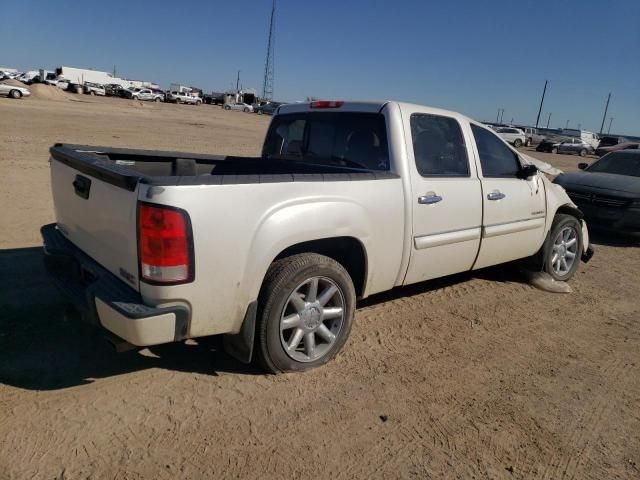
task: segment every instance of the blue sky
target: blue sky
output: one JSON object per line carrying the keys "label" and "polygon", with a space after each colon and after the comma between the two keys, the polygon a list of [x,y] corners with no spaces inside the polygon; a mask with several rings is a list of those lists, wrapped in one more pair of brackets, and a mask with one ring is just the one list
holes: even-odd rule
{"label": "blue sky", "polygon": [[[504,120],[530,124],[535,120],[545,78],[550,81],[540,124],[544,126],[551,111],[551,127],[570,126],[599,131],[607,94],[613,92],[605,131],[612,116],[614,132],[640,135],[640,0],[515,1],[329,0],[318,1],[278,0],[276,27],[275,98],[292,101],[311,96],[336,99],[397,99],[457,110],[480,120],[495,120],[498,108],[505,108]],[[3,4],[0,20],[0,66],[22,68],[68,65],[111,71],[115,63],[121,76],[156,81],[166,88],[172,82],[190,84],[210,91],[235,87],[236,70],[241,70],[241,84],[261,90],[271,0],[219,1],[209,0],[138,2],[114,0],[84,5],[76,1],[20,0]]]}

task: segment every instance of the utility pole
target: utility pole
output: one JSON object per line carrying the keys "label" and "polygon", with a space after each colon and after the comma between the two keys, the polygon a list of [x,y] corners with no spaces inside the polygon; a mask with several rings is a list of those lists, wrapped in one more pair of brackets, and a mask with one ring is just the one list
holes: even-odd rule
{"label": "utility pole", "polygon": [[543,104],[546,92],[548,81],[549,80],[545,80],[545,83],[541,99],[540,103],[539,110],[536,121],[536,129],[538,126],[539,122]]}
{"label": "utility pole", "polygon": [[499,123],[502,124],[504,111],[506,111],[503,109],[505,108],[501,109],[501,111]]}
{"label": "utility pole", "polygon": [[610,121],[608,129],[607,134],[609,134],[611,129],[611,125],[614,118],[612,117],[610,117]]}
{"label": "utility pole", "polygon": [[566,122],[565,129],[568,129],[568,127],[570,120],[567,120]]}
{"label": "utility pole", "polygon": [[513,125],[514,120],[513,116],[510,123],[510,125]]}
{"label": "utility pole", "polygon": [[113,70],[113,77],[115,78],[117,77],[116,72],[116,66],[114,63]]}
{"label": "utility pole", "polygon": [[609,92],[606,104],[602,122],[601,126],[600,131],[599,133],[602,134],[607,113],[610,100],[611,96],[611,92],[610,94]]}
{"label": "utility pole", "polygon": [[240,92],[239,91],[239,84],[240,74],[240,70],[238,70],[237,74],[236,89],[236,93]]}
{"label": "utility pole", "polygon": [[546,126],[546,128],[549,128],[551,115],[552,115],[552,112],[549,112],[548,118]]}
{"label": "utility pole", "polygon": [[499,118],[501,109],[499,107],[497,111],[496,123],[499,123]]}
{"label": "utility pole", "polygon": [[578,123],[578,130],[581,130],[581,123]]}

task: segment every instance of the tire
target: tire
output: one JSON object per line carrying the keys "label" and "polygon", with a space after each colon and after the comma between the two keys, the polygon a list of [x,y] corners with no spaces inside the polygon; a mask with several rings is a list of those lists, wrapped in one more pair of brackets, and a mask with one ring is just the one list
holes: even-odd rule
{"label": "tire", "polygon": [[196,101],[196,106],[200,106],[202,103],[201,101]]}
{"label": "tire", "polygon": [[227,105],[223,107],[225,110],[230,110],[230,107]]}
{"label": "tire", "polygon": [[158,97],[157,97],[153,100],[156,102],[161,102],[161,99]]}
{"label": "tire", "polygon": [[581,157],[585,157],[587,154],[587,150],[585,149],[581,149],[579,153],[579,154]]}
{"label": "tire", "polygon": [[259,114],[257,115],[263,115],[264,112],[261,110],[260,109],[257,113]]}
{"label": "tire", "polygon": [[18,90],[12,90],[9,92],[9,96],[14,99],[19,99],[22,97],[22,93]]}
{"label": "tire", "polygon": [[243,110],[243,112],[247,113],[248,111],[249,113],[249,109],[245,107]]}
{"label": "tire", "polygon": [[95,96],[95,92],[91,90],[89,91],[89,95],[94,96]]}
{"label": "tire", "polygon": [[532,140],[529,138],[527,138],[525,142],[525,146],[528,147],[530,147],[532,143]]}
{"label": "tire", "polygon": [[[543,248],[543,270],[549,274],[555,281],[567,281],[574,275],[580,262],[583,250],[583,245],[582,230],[580,222],[576,217],[564,214],[557,214],[554,219]],[[565,232],[568,230],[573,231],[568,238]],[[565,259],[565,266],[562,262],[557,256]],[[568,256],[568,253],[573,254],[572,258]],[[576,239],[574,243],[570,243],[572,239]]]}
{"label": "tire", "polygon": [[557,154],[558,153],[558,149],[554,147],[554,148],[551,149],[551,153],[553,154]]}
{"label": "tire", "polygon": [[[352,280],[343,266],[331,258],[313,253],[303,253],[275,261],[268,270],[259,297],[255,344],[256,361],[263,368],[273,373],[303,371],[323,365],[333,358],[341,350],[348,338],[352,324],[356,300],[355,291]],[[312,284],[316,282],[317,295],[312,294]],[[285,344],[293,345],[293,349],[286,349]],[[285,324],[285,319],[297,324]],[[307,303],[307,298],[316,301]]]}
{"label": "tire", "polygon": [[522,146],[522,142],[518,137],[516,140],[515,138],[514,145],[516,148],[520,148]]}

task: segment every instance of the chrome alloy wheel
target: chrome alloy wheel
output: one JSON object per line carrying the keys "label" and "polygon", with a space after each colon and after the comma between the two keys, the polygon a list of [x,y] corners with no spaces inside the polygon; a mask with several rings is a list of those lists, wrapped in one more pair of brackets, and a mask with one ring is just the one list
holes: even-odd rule
{"label": "chrome alloy wheel", "polygon": [[343,326],[345,313],[345,302],[343,293],[335,282],[325,277],[313,277],[304,281],[289,295],[282,312],[280,322],[280,338],[282,346],[289,357],[299,362],[309,362],[317,360],[327,354],[335,342]]}
{"label": "chrome alloy wheel", "polygon": [[555,237],[552,249],[551,263],[553,270],[557,275],[562,276],[566,275],[571,269],[576,260],[578,247],[578,235],[574,227],[570,226],[565,226]]}

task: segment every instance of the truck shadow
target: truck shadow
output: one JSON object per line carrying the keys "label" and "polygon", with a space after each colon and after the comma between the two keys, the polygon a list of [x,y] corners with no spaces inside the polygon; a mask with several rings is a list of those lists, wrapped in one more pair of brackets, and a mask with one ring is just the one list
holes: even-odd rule
{"label": "truck shadow", "polygon": [[200,339],[192,344],[178,343],[158,346],[140,351],[117,353],[96,328],[64,315],[68,305],[51,283],[42,265],[42,248],[0,249],[0,383],[31,390],[53,390],[91,383],[97,379],[119,375],[151,368],[157,368],[214,375],[220,372],[247,374],[263,374],[259,369],[241,364],[222,351],[220,339],[214,337]]}

